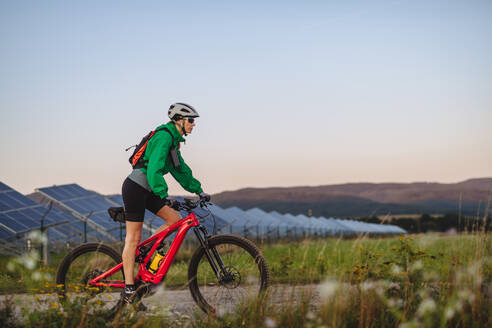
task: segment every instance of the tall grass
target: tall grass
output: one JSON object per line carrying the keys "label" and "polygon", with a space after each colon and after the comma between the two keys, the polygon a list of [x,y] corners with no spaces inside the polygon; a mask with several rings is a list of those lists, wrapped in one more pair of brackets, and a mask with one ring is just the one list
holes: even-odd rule
{"label": "tall grass", "polygon": [[[263,298],[243,304],[234,312],[219,318],[198,313],[190,318],[176,314],[126,313],[116,321],[97,320],[105,315],[104,309],[80,300],[74,305],[73,301],[59,300],[57,308],[47,308],[22,315],[23,324],[32,326],[48,317],[57,326],[134,326],[241,327],[481,327],[492,326],[492,235],[482,232],[450,236],[434,234],[375,239],[363,237],[352,240],[335,239],[306,241],[262,246],[262,251],[271,269],[273,286],[271,293]],[[165,282],[168,287],[183,286],[186,279],[187,261],[192,252],[184,252],[172,267]],[[280,296],[277,291],[291,285],[307,285],[313,286],[296,295],[287,292]],[[27,270],[21,260],[16,259],[14,265],[30,274],[32,282],[49,283],[46,279],[35,280],[31,275],[41,269]],[[8,306],[4,306],[0,314],[9,317]],[[9,275],[8,270],[3,270],[3,275]],[[59,317],[58,321],[51,316]]]}

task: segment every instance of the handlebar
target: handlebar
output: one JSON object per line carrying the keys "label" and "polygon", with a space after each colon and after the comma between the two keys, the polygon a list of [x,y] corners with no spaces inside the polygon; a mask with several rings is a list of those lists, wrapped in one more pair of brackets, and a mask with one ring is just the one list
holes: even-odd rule
{"label": "handlebar", "polygon": [[[190,212],[195,208],[199,206],[202,208],[206,208],[208,205],[212,205],[212,203],[203,199],[194,200],[189,198],[184,198],[184,202],[177,200],[172,199],[168,199],[168,205],[172,208],[178,211],[184,210]],[[110,218],[117,222],[126,223],[125,216],[124,207],[111,207],[106,211],[108,211]]]}
{"label": "handlebar", "polygon": [[184,198],[184,202],[182,202],[178,200],[170,200],[170,207],[178,211],[184,210],[190,212],[195,208],[199,206],[202,208],[207,207],[207,205],[212,204],[211,202],[206,201],[202,199],[195,200],[188,198]]}

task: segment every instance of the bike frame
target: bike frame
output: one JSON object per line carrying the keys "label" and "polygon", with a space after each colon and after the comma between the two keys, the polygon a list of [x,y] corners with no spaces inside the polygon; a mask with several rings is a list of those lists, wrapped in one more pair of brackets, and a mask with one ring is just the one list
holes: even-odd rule
{"label": "bike frame", "polygon": [[[200,224],[195,214],[192,211],[187,217],[180,220],[162,231],[142,242],[137,246],[136,255],[136,260],[141,253],[141,247],[150,243],[155,242],[143,260],[137,261],[139,265],[139,270],[135,280],[139,280],[156,284],[160,283],[167,273],[188,231],[194,227],[203,228]],[[163,240],[177,229],[177,234],[162,260],[162,263],[157,270],[155,274],[149,272],[146,268],[154,253]],[[103,287],[119,287],[121,288],[125,286],[124,281],[106,281],[107,278],[123,269],[123,262],[119,264],[93,279],[88,282],[89,285]],[[219,271],[211,257],[210,252],[206,249],[207,257],[216,275]],[[202,246],[204,248],[208,240],[203,238],[198,230],[194,230]],[[223,265],[219,257],[218,261],[220,266]]]}

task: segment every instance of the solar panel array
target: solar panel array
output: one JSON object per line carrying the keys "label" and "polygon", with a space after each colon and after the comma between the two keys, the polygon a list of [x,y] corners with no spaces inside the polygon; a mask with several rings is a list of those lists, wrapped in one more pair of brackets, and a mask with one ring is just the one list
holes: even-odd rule
{"label": "solar panel array", "polygon": [[[36,189],[44,198],[43,204],[39,204],[0,182],[0,246],[10,247],[31,231],[40,230],[42,217],[44,227],[48,229],[49,242],[79,242],[97,240],[123,240],[125,234],[124,225],[110,219],[106,209],[115,206],[124,206],[121,195],[104,196],[92,191],[87,190],[76,184],[70,184]],[[263,239],[294,238],[362,235],[386,235],[407,233],[405,230],[393,225],[373,224],[358,221],[300,215],[284,214],[274,211],[268,213],[258,208],[243,210],[237,207],[223,208],[216,205],[210,205],[209,212],[199,208],[194,211],[198,217],[203,218],[202,223],[209,232],[238,234],[248,238]],[[159,217],[146,210],[144,228],[144,238],[151,235],[158,227],[165,223]],[[47,206],[50,201],[55,206]],[[182,216],[187,216],[183,211]]]}
{"label": "solar panel array", "polygon": [[[221,214],[216,214],[215,218],[211,218],[211,220],[205,220],[201,223],[207,228],[207,230],[211,232],[215,229],[219,232],[224,233],[233,233],[234,231],[227,221],[223,219]],[[147,225],[151,231],[149,231],[149,236],[159,227],[166,222],[146,209],[145,214],[145,221]],[[109,196],[105,197],[121,206],[123,206],[123,200],[121,195],[113,195]],[[210,214],[202,209],[198,208],[193,211],[197,216],[198,218],[202,217],[206,217]],[[183,197],[169,197],[180,201],[184,201]],[[186,217],[187,213],[184,211],[180,212],[181,217]]]}
{"label": "solar panel array", "polygon": [[[393,225],[371,224],[358,221],[319,217],[319,218],[308,217],[304,215],[281,214],[275,211],[268,213],[258,208],[243,210],[237,207],[222,208],[216,205],[212,205],[208,208],[216,221],[216,233],[232,233],[253,239],[303,238],[317,236],[321,237],[336,236],[369,235],[386,235],[407,233],[406,231],[398,227]],[[202,222],[210,233],[214,231],[212,217],[208,215],[207,211],[202,209],[197,209],[193,212],[206,219]],[[109,197],[123,206],[121,195],[114,195]],[[146,217],[150,216],[152,221],[153,214],[147,212]],[[182,212],[181,217],[187,216],[185,212]],[[173,197],[176,199],[182,200],[182,197]],[[145,222],[150,222],[147,218]]]}
{"label": "solar panel array", "polygon": [[16,247],[16,242],[32,231],[38,231],[42,228],[48,228],[48,236],[50,240],[63,241],[75,240],[80,238],[79,232],[83,224],[70,215],[63,212],[46,204],[39,204],[11,188],[0,181],[0,240],[3,247],[8,247],[8,245]]}
{"label": "solar panel array", "polygon": [[124,240],[125,232],[125,225],[114,221],[110,218],[107,209],[110,207],[118,206],[118,203],[104,196],[92,191],[87,190],[76,184],[68,184],[66,185],[55,186],[36,189],[38,192],[47,199],[51,200],[58,206],[71,213],[82,222],[86,222],[88,227],[90,227],[90,234],[93,239],[97,234],[97,239],[109,240],[111,241]]}
{"label": "solar panel array", "polygon": [[258,208],[255,208],[244,211],[236,207],[232,207],[223,209],[215,205],[211,209],[212,213],[219,215],[232,226],[235,232],[249,238],[273,239],[278,238],[294,238],[340,236],[365,235],[392,235],[406,233],[406,231],[394,225],[372,224],[358,221],[319,217],[308,217],[302,214],[295,216],[289,213],[284,214],[274,211],[268,213]]}

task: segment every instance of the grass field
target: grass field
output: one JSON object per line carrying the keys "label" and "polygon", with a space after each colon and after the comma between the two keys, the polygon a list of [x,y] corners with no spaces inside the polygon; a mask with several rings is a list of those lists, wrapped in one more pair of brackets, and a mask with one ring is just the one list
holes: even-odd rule
{"label": "grass field", "polygon": [[[361,238],[353,240],[331,239],[262,245],[262,251],[270,267],[273,284],[320,284],[321,303],[316,310],[309,305],[310,294],[296,303],[287,301],[283,307],[273,307],[261,299],[246,305],[236,313],[223,318],[212,318],[199,316],[182,321],[158,316],[133,317],[125,322],[118,322],[119,326],[133,325],[158,326],[162,324],[173,325],[223,327],[446,327],[481,327],[492,326],[492,240],[490,234],[477,233],[448,236],[434,234],[388,238]],[[64,254],[53,254],[50,267],[39,267],[36,258],[0,258],[0,292],[7,293],[53,291],[56,268]],[[166,286],[173,288],[184,287],[190,250],[183,250],[166,277]],[[78,326],[81,322],[67,322],[65,310],[56,312],[54,308],[52,315],[47,311],[35,314],[36,323],[49,314],[52,321],[58,314],[60,326]],[[71,305],[67,311],[82,311],[85,305],[81,303],[77,306]],[[87,326],[106,326],[108,322],[98,324],[86,322]],[[32,314],[24,319],[28,323],[33,320]]]}

